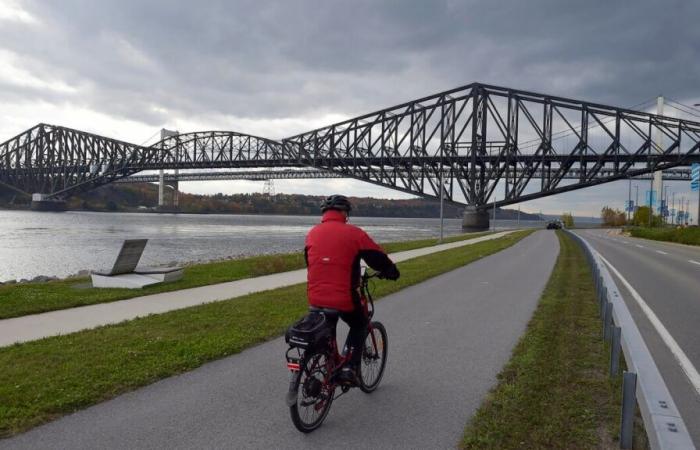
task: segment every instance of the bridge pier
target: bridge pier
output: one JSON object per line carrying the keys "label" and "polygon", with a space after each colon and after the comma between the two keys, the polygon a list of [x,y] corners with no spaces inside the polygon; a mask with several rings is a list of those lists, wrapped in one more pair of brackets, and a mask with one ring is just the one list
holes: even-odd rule
{"label": "bridge pier", "polygon": [[475,206],[467,206],[465,209],[462,222],[462,231],[484,231],[489,229],[490,225],[488,211],[484,210],[480,210]]}
{"label": "bridge pier", "polygon": [[67,207],[66,205],[66,201],[57,199],[49,198],[46,194],[38,193],[34,193],[32,196],[31,208],[33,211],[56,212],[61,212],[66,211]]}
{"label": "bridge pier", "polygon": [[164,178],[164,170],[160,168],[159,174],[159,178],[158,199],[158,207],[161,208],[165,205],[164,198],[164,189],[165,185]]}

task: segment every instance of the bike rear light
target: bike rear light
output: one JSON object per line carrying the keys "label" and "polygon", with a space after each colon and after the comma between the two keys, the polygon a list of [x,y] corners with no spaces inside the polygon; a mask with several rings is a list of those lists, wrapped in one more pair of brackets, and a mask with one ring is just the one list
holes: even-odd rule
{"label": "bike rear light", "polygon": [[299,371],[300,369],[300,364],[295,362],[288,362],[287,364],[287,368],[292,371]]}

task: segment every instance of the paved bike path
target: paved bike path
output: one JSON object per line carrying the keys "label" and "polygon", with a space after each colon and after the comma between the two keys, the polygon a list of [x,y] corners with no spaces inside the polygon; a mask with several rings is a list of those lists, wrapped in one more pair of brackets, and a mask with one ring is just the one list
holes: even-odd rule
{"label": "paved bike path", "polygon": [[288,380],[283,354],[286,348],[283,339],[274,340],[176,377],[172,377],[40,427],[12,439],[0,441],[0,449],[42,448],[61,449],[127,448],[138,449],[243,448],[454,448],[461,436],[464,426],[496,380],[496,375],[504,365],[533,312],[558,254],[558,240],[553,232],[539,231],[510,248],[387,297],[378,302],[376,318],[386,325],[389,335],[388,365],[382,384],[372,395],[365,395],[355,388],[335,402],[323,426],[307,436],[294,429],[284,401]]}
{"label": "paved bike path", "polygon": [[[149,295],[118,301],[85,306],[8,319],[0,320],[0,347],[62,334],[66,334],[133,319],[151,314],[157,314],[207,303],[226,300],[247,295],[253,293],[306,282],[306,269],[291,271],[192,288]],[[514,231],[505,231],[470,239],[411,250],[393,253],[389,256],[397,262],[441,251],[473,244],[502,237]]]}

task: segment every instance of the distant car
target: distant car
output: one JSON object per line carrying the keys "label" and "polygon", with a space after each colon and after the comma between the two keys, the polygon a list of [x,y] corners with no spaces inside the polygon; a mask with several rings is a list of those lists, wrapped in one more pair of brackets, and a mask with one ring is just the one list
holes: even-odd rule
{"label": "distant car", "polygon": [[556,220],[552,220],[547,223],[546,229],[560,229],[564,226],[563,225],[560,221]]}

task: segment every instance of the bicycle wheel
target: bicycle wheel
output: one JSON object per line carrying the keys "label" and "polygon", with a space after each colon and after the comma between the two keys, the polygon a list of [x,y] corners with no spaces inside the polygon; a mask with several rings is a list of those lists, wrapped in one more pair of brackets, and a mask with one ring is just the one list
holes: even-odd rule
{"label": "bicycle wheel", "polygon": [[305,359],[305,363],[300,375],[300,379],[297,390],[297,402],[290,407],[291,418],[296,428],[301,432],[308,433],[319,427],[329,412],[333,398],[335,387],[329,383],[326,364],[327,356],[323,353],[316,353]]}
{"label": "bicycle wheel", "polygon": [[388,348],[387,332],[384,326],[379,322],[372,322],[373,332],[367,336],[364,343],[361,363],[360,368],[360,389],[366,393],[371,393],[377,388],[383,376],[386,364]]}

